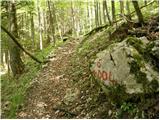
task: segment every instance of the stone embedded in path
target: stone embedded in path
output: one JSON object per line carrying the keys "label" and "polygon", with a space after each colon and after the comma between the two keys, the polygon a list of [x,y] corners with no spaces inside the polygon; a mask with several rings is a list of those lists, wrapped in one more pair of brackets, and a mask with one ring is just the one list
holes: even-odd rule
{"label": "stone embedded in path", "polygon": [[70,89],[70,88],[66,90],[66,95],[64,97],[64,103],[67,105],[72,102],[78,97],[79,91],[78,89]]}

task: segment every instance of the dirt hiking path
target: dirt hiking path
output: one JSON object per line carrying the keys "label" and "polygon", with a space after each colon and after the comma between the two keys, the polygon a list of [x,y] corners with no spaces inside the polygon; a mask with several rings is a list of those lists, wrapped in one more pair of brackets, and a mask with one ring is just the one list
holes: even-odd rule
{"label": "dirt hiking path", "polygon": [[50,62],[44,67],[33,81],[33,82],[27,92],[26,99],[24,104],[17,114],[17,118],[26,118],[24,119],[30,118],[34,119],[35,118],[44,118],[42,119],[49,118],[66,118],[66,116],[63,117],[65,111],[56,110],[57,106],[61,103],[66,93],[66,89],[70,88],[71,87],[69,81],[69,80],[65,74],[66,69],[69,67],[71,59],[72,54],[75,52],[76,45],[78,44],[78,41],[75,40],[71,41],[66,41],[66,42],[62,47],[58,47],[58,49],[54,52],[54,56],[53,54]]}

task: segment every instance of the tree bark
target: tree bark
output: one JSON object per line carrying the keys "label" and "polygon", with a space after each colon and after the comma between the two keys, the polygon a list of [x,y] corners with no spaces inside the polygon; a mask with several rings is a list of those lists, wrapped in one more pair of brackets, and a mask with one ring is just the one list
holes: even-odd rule
{"label": "tree bark", "polygon": [[102,25],[102,21],[101,14],[101,5],[99,1],[98,4],[98,9],[99,13],[98,11],[99,18],[98,16],[99,20],[99,25]]}
{"label": "tree bark", "polygon": [[118,1],[120,2],[120,12],[123,16],[124,14],[124,2],[122,0]]}
{"label": "tree bark", "polygon": [[144,4],[147,5],[147,0],[144,0]]}
{"label": "tree bark", "polygon": [[115,2],[113,0],[111,1],[112,11],[112,22],[114,23],[116,21],[115,12]]}
{"label": "tree bark", "polygon": [[97,28],[99,25],[99,17],[98,12],[99,14],[98,7],[98,2],[95,0],[95,23]]}
{"label": "tree bark", "polygon": [[55,46],[55,41],[54,33],[55,29],[54,31],[53,19],[52,12],[51,13],[51,8],[50,4],[51,4],[50,0],[47,0],[49,12],[49,23],[48,21],[50,28],[50,32],[51,30],[50,35],[51,41],[53,41],[54,43]]}
{"label": "tree bark", "polygon": [[31,21],[31,33],[32,45],[33,49],[35,45],[34,37],[35,37],[34,24],[34,17],[32,13],[30,13]]}
{"label": "tree bark", "polygon": [[139,7],[138,2],[139,1],[132,1],[134,7],[138,18],[139,23],[143,24],[144,23],[143,16]]}
{"label": "tree bark", "polygon": [[52,1],[52,8],[53,22],[53,32],[54,44],[56,43],[55,35],[56,29],[56,22],[57,24],[56,16],[56,12],[55,5]]}
{"label": "tree bark", "polygon": [[75,21],[74,8],[73,1],[71,0],[71,22],[72,20],[71,27],[68,29],[72,29],[75,33],[75,29],[76,31],[74,24],[75,26]]}
{"label": "tree bark", "polygon": [[105,8],[106,9],[104,4],[105,0],[103,0],[103,4],[102,2],[103,6],[103,20],[105,25],[106,23],[106,15],[105,10],[106,12]]}
{"label": "tree bark", "polygon": [[128,19],[131,20],[130,9],[130,5],[128,0],[126,2],[126,4],[127,16]]}
{"label": "tree bark", "polygon": [[[103,0],[103,5],[106,12],[106,13],[108,20],[109,24],[111,25],[112,24],[109,14],[108,8],[106,0]],[[106,17],[106,16],[105,15],[105,17]]]}
{"label": "tree bark", "polygon": [[41,51],[43,49],[43,45],[42,34],[42,28],[41,17],[40,4],[39,2],[41,1],[37,0],[37,5],[38,15],[39,29],[39,41],[40,47],[39,45],[40,49]]}
{"label": "tree bark", "polygon": [[[10,63],[11,69],[13,73],[14,76],[21,74],[22,74],[22,73],[24,69],[24,65],[21,58],[20,54],[20,50],[16,44],[12,41],[10,41],[9,44],[10,60]],[[18,37],[18,31],[17,22],[16,13],[16,9],[14,1],[10,1],[10,6],[9,8],[10,16],[9,20],[10,18],[10,30],[14,35],[17,39]]]}
{"label": "tree bark", "polygon": [[[92,28],[92,9],[90,4],[88,4],[89,6],[88,5],[89,15],[89,21],[90,31]],[[88,0],[88,2],[89,2],[89,1]],[[80,11],[80,10],[79,9],[79,11]],[[80,15],[80,12],[79,13]],[[79,22],[79,24],[80,24],[80,23]]]}

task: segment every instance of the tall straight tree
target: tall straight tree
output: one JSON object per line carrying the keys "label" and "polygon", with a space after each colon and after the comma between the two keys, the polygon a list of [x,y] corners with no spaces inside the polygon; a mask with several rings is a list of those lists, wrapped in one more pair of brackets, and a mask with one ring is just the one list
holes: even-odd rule
{"label": "tall straight tree", "polygon": [[75,25],[75,20],[74,7],[73,1],[71,0],[71,21],[72,21],[71,25],[72,23],[71,28],[69,28],[70,31],[72,29],[74,32],[75,30],[76,29],[74,25]]}
{"label": "tall straight tree", "polygon": [[99,25],[99,17],[98,12],[99,14],[98,8],[98,4],[97,0],[94,1],[95,9],[95,23],[97,28]]}
{"label": "tall straight tree", "polygon": [[143,24],[144,23],[143,16],[138,4],[138,1],[132,1],[133,5],[135,9],[136,13],[137,14],[139,23]]}
{"label": "tall straight tree", "polygon": [[49,14],[49,20],[48,18],[49,22],[48,20],[50,31],[52,32],[49,32],[50,34],[51,41],[53,41],[55,46],[55,40],[54,33],[54,29],[53,18],[52,14],[53,16],[51,8],[50,4],[51,6],[51,1],[49,0],[47,0],[48,6],[49,12],[48,10]]}
{"label": "tall straight tree", "polygon": [[126,4],[127,16],[128,19],[131,20],[130,9],[130,5],[128,0],[126,2]]}
{"label": "tall straight tree", "polygon": [[[10,59],[10,63],[11,69],[13,73],[14,76],[18,75],[22,73],[24,69],[24,65],[21,58],[20,53],[20,49],[18,47],[14,42],[10,41],[9,44]],[[10,23],[9,21],[10,25],[10,32],[17,38],[19,38],[18,33],[17,21],[16,14],[16,9],[14,0],[10,1],[9,2],[9,13],[10,13],[9,17]]]}
{"label": "tall straight tree", "polygon": [[[92,6],[91,2],[87,1],[88,3],[88,13],[89,17],[88,15],[89,19],[88,17],[89,21],[89,26],[91,32],[92,26],[92,9],[91,4]],[[79,7],[79,9],[80,9],[80,8]]]}
{"label": "tall straight tree", "polygon": [[103,17],[107,18],[105,17],[107,16],[109,24],[111,25],[112,24],[111,21],[109,14],[108,8],[106,0],[103,0],[103,5],[105,12],[106,10],[106,16]]}
{"label": "tall straight tree", "polygon": [[124,14],[124,1],[120,0],[119,3],[120,1],[120,12],[123,16]]}
{"label": "tall straight tree", "polygon": [[41,16],[40,6],[40,2],[41,1],[37,0],[37,7],[38,15],[39,29],[39,34],[40,38],[39,36],[40,49],[41,51],[43,49],[43,45],[42,36],[42,29]]}
{"label": "tall straight tree", "polygon": [[147,5],[147,0],[144,0],[144,4]]}
{"label": "tall straight tree", "polygon": [[103,1],[102,5],[103,3],[103,20],[105,24],[106,22],[106,16],[105,9],[104,0]]}
{"label": "tall straight tree", "polygon": [[99,14],[98,12],[99,18],[98,16],[99,20],[99,25],[103,24],[102,23],[101,10],[101,5],[99,1],[98,4],[98,8]]}
{"label": "tall straight tree", "polygon": [[113,0],[111,1],[112,13],[112,22],[114,23],[116,21],[115,12],[115,1]]}
{"label": "tall straight tree", "polygon": [[30,14],[31,19],[30,17],[31,23],[31,33],[32,43],[33,49],[35,44],[34,38],[35,38],[34,23],[34,15],[31,11]]}
{"label": "tall straight tree", "polygon": [[56,43],[55,37],[56,25],[57,22],[56,17],[56,8],[54,2],[52,2],[52,8],[53,22],[53,32],[54,44]]}

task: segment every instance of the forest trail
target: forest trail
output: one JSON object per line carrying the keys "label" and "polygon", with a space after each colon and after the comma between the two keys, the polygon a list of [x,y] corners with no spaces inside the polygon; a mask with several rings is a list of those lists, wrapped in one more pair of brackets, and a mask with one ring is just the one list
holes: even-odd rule
{"label": "forest trail", "polygon": [[70,84],[69,80],[66,75],[65,72],[65,70],[69,67],[71,59],[72,54],[75,52],[75,49],[79,42],[76,40],[70,41],[68,40],[62,47],[58,47],[56,51],[55,51],[52,59],[51,62],[49,62],[47,66],[43,68],[37,76],[33,81],[30,88],[28,89],[26,98],[25,103],[22,107],[17,114],[17,118],[26,118],[24,119],[31,118],[59,118],[59,110],[54,110],[63,100],[64,97],[66,93],[66,90],[71,87]]}

